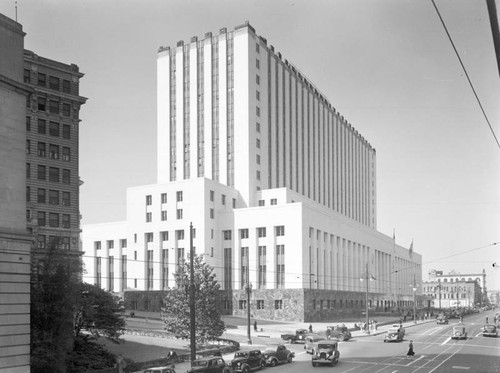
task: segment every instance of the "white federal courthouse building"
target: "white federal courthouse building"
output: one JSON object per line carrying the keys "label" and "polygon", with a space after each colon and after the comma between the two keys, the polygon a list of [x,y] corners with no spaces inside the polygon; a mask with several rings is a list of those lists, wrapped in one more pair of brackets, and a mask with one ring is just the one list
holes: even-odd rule
{"label": "white federal courthouse building", "polygon": [[[224,28],[216,35],[207,32],[202,39],[193,36],[188,44],[181,41],[174,47],[160,47],[157,62],[157,184],[127,188],[127,215],[125,221],[83,226],[83,249],[87,273],[85,279],[113,292],[124,292],[127,308],[158,311],[162,304],[162,293],[175,286],[174,273],[188,255],[190,248],[190,222],[194,228],[193,247],[214,269],[221,288],[221,311],[226,314],[244,315],[249,305],[254,318],[311,321],[327,320],[345,314],[361,313],[365,309],[366,283],[359,278],[374,277],[369,283],[369,306],[381,309],[412,308],[414,297],[412,283],[421,283],[421,255],[395,244],[394,238],[376,231],[376,152],[367,140],[338,112],[321,92],[294,66],[261,37],[250,24],[246,23],[229,32]],[[247,305],[246,283],[252,285],[251,304]]]}

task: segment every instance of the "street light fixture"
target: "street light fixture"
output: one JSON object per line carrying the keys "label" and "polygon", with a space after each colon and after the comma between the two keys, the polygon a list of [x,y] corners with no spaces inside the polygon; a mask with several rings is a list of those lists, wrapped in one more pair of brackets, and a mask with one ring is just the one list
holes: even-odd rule
{"label": "street light fixture", "polygon": [[366,288],[365,301],[366,321],[365,328],[366,326],[366,331],[369,335],[370,332],[369,327],[369,313],[368,300],[369,282],[375,280],[375,276],[374,278],[370,273],[369,275],[368,267],[368,263],[367,261],[366,266],[365,273],[361,275],[360,280],[362,283],[365,279],[366,281]]}
{"label": "street light fixture", "polygon": [[416,316],[416,291],[418,287],[418,286],[416,283],[415,277],[414,275],[414,280],[413,284],[410,284],[411,288],[412,286],[413,294],[413,317],[415,325],[417,323]]}
{"label": "street light fixture", "polygon": [[252,284],[249,282],[246,283],[245,288],[247,295],[247,342],[250,346],[252,344],[251,337],[251,328],[250,319],[251,315],[250,304],[250,300],[252,289]]}

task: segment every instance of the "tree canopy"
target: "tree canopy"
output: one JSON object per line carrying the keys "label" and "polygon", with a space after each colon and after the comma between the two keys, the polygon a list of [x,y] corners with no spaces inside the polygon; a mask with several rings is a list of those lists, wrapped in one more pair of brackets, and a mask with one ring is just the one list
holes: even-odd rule
{"label": "tree canopy", "polygon": [[[225,325],[221,318],[218,307],[220,286],[216,280],[215,275],[212,268],[204,261],[203,257],[195,254],[193,258],[194,266],[195,300],[195,318],[196,342],[203,342],[215,338],[220,337],[225,330]],[[189,258],[180,267],[175,276],[176,287],[168,292],[163,301],[164,306],[161,313],[165,326],[166,330],[181,338],[190,339],[190,331],[190,263]]]}

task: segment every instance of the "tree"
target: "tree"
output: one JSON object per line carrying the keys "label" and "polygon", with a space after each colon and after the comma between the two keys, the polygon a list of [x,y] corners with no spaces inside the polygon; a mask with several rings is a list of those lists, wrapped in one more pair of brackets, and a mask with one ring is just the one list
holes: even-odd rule
{"label": "tree", "polygon": [[120,305],[117,297],[97,286],[84,283],[79,283],[79,296],[75,305],[74,322],[74,335],[76,339],[82,337],[81,331],[85,330],[95,338],[103,336],[116,343],[120,343],[119,339],[123,332],[125,324],[123,313],[123,309]]}
{"label": "tree", "polygon": [[[194,266],[195,298],[196,341],[201,342],[220,337],[225,330],[225,325],[221,318],[218,308],[219,294],[220,286],[215,279],[215,275],[212,268],[204,261],[203,257],[195,254],[193,258]],[[165,325],[166,330],[181,338],[190,339],[190,292],[190,262],[188,258],[179,269],[175,275],[176,288],[169,290],[164,299],[161,315]]]}

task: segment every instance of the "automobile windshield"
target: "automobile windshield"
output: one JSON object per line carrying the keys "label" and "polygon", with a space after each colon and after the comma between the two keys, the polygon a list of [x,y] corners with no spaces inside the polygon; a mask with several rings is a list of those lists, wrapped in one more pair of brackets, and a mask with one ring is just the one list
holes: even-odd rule
{"label": "automobile windshield", "polygon": [[397,333],[398,331],[398,329],[396,328],[391,328],[387,331],[390,333]]}
{"label": "automobile windshield", "polygon": [[335,345],[333,344],[319,344],[318,347],[318,349],[326,349],[330,350],[331,349],[335,349]]}
{"label": "automobile windshield", "polygon": [[454,327],[453,330],[455,332],[462,332],[460,333],[464,332],[465,328],[461,327]]}
{"label": "automobile windshield", "polygon": [[208,361],[204,361],[204,360],[199,361],[195,360],[196,361],[193,361],[191,365],[194,366],[206,366],[208,365]]}
{"label": "automobile windshield", "polygon": [[248,357],[248,353],[244,352],[239,352],[235,354],[235,358],[243,358],[241,357],[245,358]]}
{"label": "automobile windshield", "polygon": [[493,325],[485,325],[484,328],[485,331],[492,332],[496,331],[496,327]]}
{"label": "automobile windshield", "polygon": [[276,347],[272,348],[274,347],[267,347],[264,352],[266,354],[272,353],[276,352]]}

